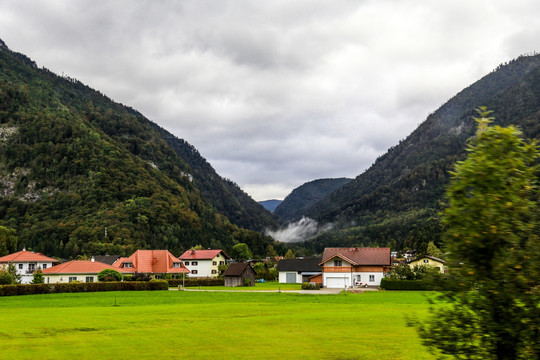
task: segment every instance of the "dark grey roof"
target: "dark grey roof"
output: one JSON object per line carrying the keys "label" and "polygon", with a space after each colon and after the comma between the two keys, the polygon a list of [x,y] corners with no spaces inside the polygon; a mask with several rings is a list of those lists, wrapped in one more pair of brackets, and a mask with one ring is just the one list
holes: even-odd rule
{"label": "dark grey roof", "polygon": [[312,258],[284,259],[280,260],[277,265],[277,271],[286,271],[309,272],[321,272],[322,270],[318,264],[322,261],[322,257],[310,257]]}
{"label": "dark grey roof", "polygon": [[248,263],[231,263],[227,268],[223,274],[223,276],[240,276],[242,275],[244,271],[248,270],[254,271],[250,264]]}
{"label": "dark grey roof", "polygon": [[94,256],[95,261],[98,261],[106,264],[111,265],[118,259],[119,259],[119,256],[115,255],[104,255],[100,256]]}

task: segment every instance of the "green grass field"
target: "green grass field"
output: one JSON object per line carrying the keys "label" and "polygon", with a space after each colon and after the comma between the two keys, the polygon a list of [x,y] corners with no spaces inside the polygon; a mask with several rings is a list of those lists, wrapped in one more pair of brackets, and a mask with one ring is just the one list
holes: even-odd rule
{"label": "green grass field", "polygon": [[201,359],[431,359],[435,358],[422,347],[414,329],[406,327],[405,315],[424,317],[428,306],[424,292],[368,292],[361,294],[317,295],[294,294],[290,293],[156,291],[152,292],[117,292],[38,295],[0,298],[0,359],[133,359],[178,358]]}

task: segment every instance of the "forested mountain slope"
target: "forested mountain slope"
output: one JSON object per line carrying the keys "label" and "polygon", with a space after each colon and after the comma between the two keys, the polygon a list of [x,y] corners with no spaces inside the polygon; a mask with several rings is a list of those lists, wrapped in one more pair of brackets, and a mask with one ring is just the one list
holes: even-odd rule
{"label": "forested mountain slope", "polygon": [[304,184],[294,189],[275,210],[274,214],[281,218],[283,222],[293,222],[300,219],[308,208],[322,199],[337,189],[351,181],[353,179],[343,178],[339,178],[335,179],[318,179]]}
{"label": "forested mountain slope", "polygon": [[382,156],[365,172],[352,181],[309,208],[305,214],[323,223],[334,223],[337,230],[324,235],[305,245],[318,252],[325,246],[344,246],[356,244],[372,244],[387,245],[399,249],[405,247],[423,249],[429,240],[439,241],[441,230],[438,215],[444,196],[444,190],[449,178],[448,172],[456,161],[464,157],[466,140],[473,135],[475,127],[475,109],[483,105],[494,111],[495,124],[506,126],[512,124],[519,126],[529,138],[538,138],[540,133],[540,55],[522,57],[503,65],[459,93],[433,113],[410,135]]}
{"label": "forested mountain slope", "polygon": [[[113,254],[126,255],[139,248],[169,249],[177,254],[196,244],[228,250],[238,241],[246,242],[255,254],[264,254],[266,246],[274,241],[257,233],[239,228],[215,209],[227,211],[211,201],[217,199],[224,203],[237,193],[231,191],[222,198],[218,195],[209,200],[198,186],[207,181],[190,162],[194,156],[186,160],[178,149],[169,145],[170,135],[132,109],[116,103],[74,79],[60,77],[44,69],[40,69],[26,56],[11,51],[0,40],[0,225],[16,229],[19,240],[18,248],[26,247],[53,256],[72,257],[81,254]],[[248,202],[244,193],[243,204],[233,209],[238,220],[242,217],[237,213],[263,211],[270,227],[275,224],[269,214],[253,200],[249,208],[241,207]],[[242,225],[262,228],[264,219]],[[208,175],[218,184],[222,180],[215,172]],[[224,187],[237,188],[225,180]],[[191,145],[176,139],[187,147]]]}

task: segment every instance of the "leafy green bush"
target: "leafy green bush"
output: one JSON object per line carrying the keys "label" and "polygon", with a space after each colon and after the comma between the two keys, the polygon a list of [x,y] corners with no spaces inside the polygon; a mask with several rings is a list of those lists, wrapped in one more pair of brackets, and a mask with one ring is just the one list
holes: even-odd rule
{"label": "leafy green bush", "polygon": [[97,275],[98,279],[98,281],[102,282],[106,282],[121,281],[122,279],[122,275],[117,270],[111,269],[104,269]]}
{"label": "leafy green bush", "polygon": [[0,285],[9,285],[13,283],[13,278],[11,274],[7,271],[3,270],[0,270]]}
{"label": "leafy green bush", "polygon": [[108,282],[86,283],[74,282],[68,283],[46,284],[21,284],[0,286],[0,296],[30,295],[35,294],[58,293],[98,292],[101,291],[137,291],[160,290],[168,290],[169,286],[166,280],[155,280],[147,282]]}
{"label": "leafy green bush", "polygon": [[381,281],[380,288],[387,290],[431,290],[431,287],[428,282],[421,280],[395,280],[384,278]]}
{"label": "leafy green bush", "polygon": [[244,278],[243,282],[243,286],[251,286],[251,279],[247,278]]}
{"label": "leafy green bush", "polygon": [[224,278],[186,278],[185,280],[179,279],[171,279],[167,280],[170,287],[177,287],[180,285],[185,285],[186,287],[197,286],[224,286]]}
{"label": "leafy green bush", "polygon": [[320,289],[320,285],[319,283],[311,282],[303,282],[302,285],[302,289],[305,290],[318,290]]}

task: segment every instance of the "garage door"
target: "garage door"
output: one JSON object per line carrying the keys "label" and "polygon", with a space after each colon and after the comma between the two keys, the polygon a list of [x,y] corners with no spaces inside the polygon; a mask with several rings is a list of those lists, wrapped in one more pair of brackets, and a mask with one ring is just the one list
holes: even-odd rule
{"label": "garage door", "polygon": [[328,277],[326,280],[326,287],[331,288],[344,288],[345,286],[345,278],[341,277]]}
{"label": "garage door", "polygon": [[296,283],[296,273],[286,273],[286,283]]}

